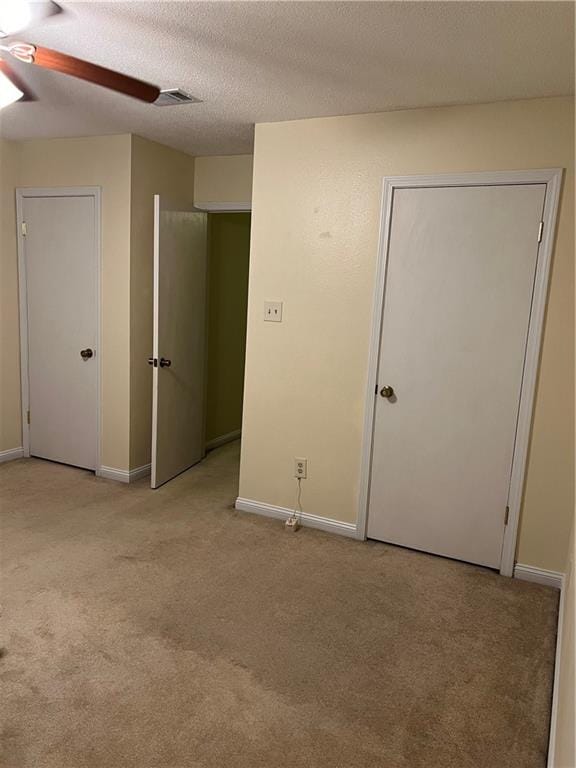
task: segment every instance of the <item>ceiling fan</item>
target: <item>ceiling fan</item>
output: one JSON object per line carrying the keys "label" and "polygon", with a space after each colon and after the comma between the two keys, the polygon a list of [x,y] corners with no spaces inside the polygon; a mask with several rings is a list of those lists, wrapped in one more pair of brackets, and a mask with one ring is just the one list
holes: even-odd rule
{"label": "ceiling fan", "polygon": [[0,0],[0,109],[17,101],[33,100],[34,96],[8,62],[12,58],[24,63],[69,75],[104,87],[148,103],[154,103],[162,92],[157,86],[72,56],[51,49],[20,41],[3,43],[3,39],[23,30],[40,20],[61,12],[62,8],[52,0],[40,3],[32,3],[27,0]]}

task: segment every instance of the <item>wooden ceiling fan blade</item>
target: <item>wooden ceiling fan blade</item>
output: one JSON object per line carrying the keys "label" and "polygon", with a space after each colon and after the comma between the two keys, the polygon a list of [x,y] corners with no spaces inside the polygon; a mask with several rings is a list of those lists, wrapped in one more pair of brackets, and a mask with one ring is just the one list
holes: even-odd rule
{"label": "wooden ceiling fan blade", "polygon": [[37,97],[22,79],[9,65],[5,60],[0,59],[0,71],[24,94],[22,98],[19,99],[19,103],[25,102],[36,101]]}
{"label": "wooden ceiling fan blade", "polygon": [[15,50],[9,51],[17,58],[28,63],[32,63],[42,68],[66,74],[124,94],[148,103],[154,102],[160,94],[160,89],[156,86],[120,73],[62,53],[51,49],[25,44],[18,44],[21,50],[27,47],[34,50],[27,57],[23,57]]}

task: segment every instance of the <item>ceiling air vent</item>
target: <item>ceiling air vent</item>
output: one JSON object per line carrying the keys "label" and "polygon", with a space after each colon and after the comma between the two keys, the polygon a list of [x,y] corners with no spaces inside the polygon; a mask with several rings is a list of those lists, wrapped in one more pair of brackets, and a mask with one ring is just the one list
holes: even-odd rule
{"label": "ceiling air vent", "polygon": [[180,89],[167,89],[161,91],[160,94],[154,103],[157,106],[174,106],[183,104],[198,103],[202,101]]}

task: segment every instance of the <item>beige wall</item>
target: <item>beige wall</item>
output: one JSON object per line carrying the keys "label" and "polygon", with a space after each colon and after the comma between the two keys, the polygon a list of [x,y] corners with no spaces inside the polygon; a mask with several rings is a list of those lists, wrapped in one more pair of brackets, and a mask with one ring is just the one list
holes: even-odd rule
{"label": "beige wall", "polygon": [[[130,135],[116,136],[28,141],[19,144],[20,164],[17,178],[12,179],[10,186],[47,187],[100,186],[102,191],[102,272],[101,278],[102,384],[101,416],[102,422],[101,460],[103,465],[128,470],[129,450],[129,371],[125,361],[129,358],[129,280],[130,276],[129,251],[130,225]],[[14,280],[16,253],[9,253],[11,279],[5,290],[10,294],[7,306],[17,305],[17,286]],[[16,359],[15,349],[18,344],[18,325],[12,308],[7,330],[10,340],[11,358]],[[2,400],[3,408],[19,412],[20,404],[14,393],[13,380],[7,389],[8,403]],[[12,219],[7,226],[13,227]]]}
{"label": "beige wall", "polygon": [[18,287],[15,191],[19,179],[21,148],[18,143],[0,140],[0,452],[22,447],[21,425],[19,331]]}
{"label": "beige wall", "polygon": [[250,203],[252,198],[252,177],[253,155],[232,155],[230,156],[216,156],[196,158],[194,189],[194,199],[195,203],[208,202],[232,202]]}
{"label": "beige wall", "polygon": [[[573,273],[574,269],[573,110],[572,100],[559,98],[470,106],[415,110],[257,125],[256,129],[248,331],[240,493],[242,497],[285,507],[294,505],[293,456],[309,458],[309,478],[304,483],[302,501],[305,512],[353,523],[357,518],[363,419],[382,180],[384,175],[532,168],[559,166],[568,168],[562,197],[558,235],[554,259],[518,554],[520,562],[556,571],[564,567],[570,516],[573,505]],[[284,321],[280,324],[263,323],[262,310],[264,300],[284,301]]]}
{"label": "beige wall", "polygon": [[153,226],[153,198],[156,193],[176,202],[192,203],[194,176],[194,157],[133,135],[131,169],[130,262],[130,355],[131,368],[130,383],[130,468],[133,469],[150,463],[151,437],[151,411],[152,371],[146,360],[152,353]]}

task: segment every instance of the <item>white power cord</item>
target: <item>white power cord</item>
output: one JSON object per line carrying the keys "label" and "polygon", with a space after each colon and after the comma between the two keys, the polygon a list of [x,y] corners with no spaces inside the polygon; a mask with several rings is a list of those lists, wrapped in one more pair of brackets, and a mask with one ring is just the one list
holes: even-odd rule
{"label": "white power cord", "polygon": [[301,482],[302,478],[298,477],[297,480],[298,486],[296,504],[291,516],[286,521],[285,526],[287,530],[294,532],[298,530],[301,526],[300,520],[302,515],[301,494]]}

